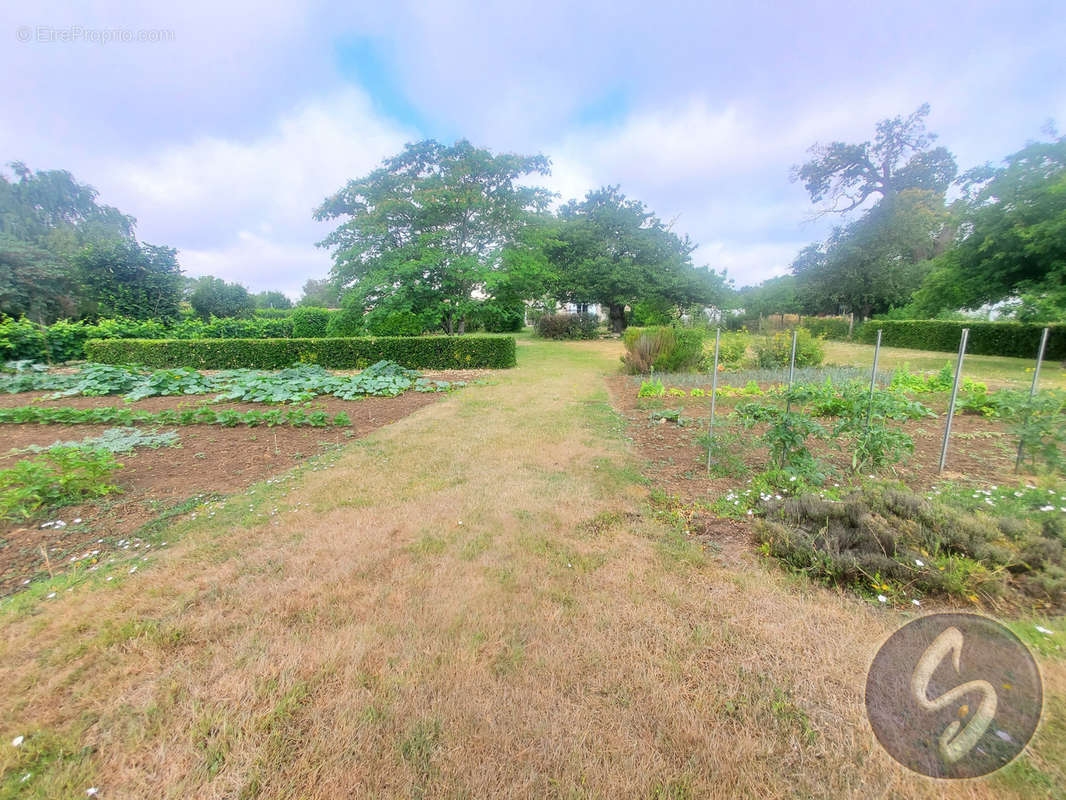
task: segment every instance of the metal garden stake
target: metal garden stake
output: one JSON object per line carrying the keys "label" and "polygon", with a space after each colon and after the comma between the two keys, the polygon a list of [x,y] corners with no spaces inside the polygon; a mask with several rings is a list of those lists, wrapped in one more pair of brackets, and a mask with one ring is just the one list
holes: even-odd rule
{"label": "metal garden stake", "polygon": [[[1039,375],[1044,355],[1049,334],[1049,328],[1045,327],[1042,333],[1029,397],[1030,403],[1030,409],[1027,410],[1027,416],[1031,414],[1031,404],[1037,390]],[[1023,457],[1024,443],[1021,439],[1019,442],[1015,468],[1015,472],[1019,471]]]}
{"label": "metal garden stake", "polygon": [[[790,413],[791,398],[790,393],[793,384],[795,368],[795,361],[797,345],[797,330],[793,330],[789,371],[788,384],[786,395],[786,407],[785,411],[786,415]],[[783,447],[780,469],[784,469],[787,452]]]}
{"label": "metal garden stake", "polygon": [[952,423],[957,397],[968,338],[969,328],[963,328],[958,353],[958,358],[949,405],[946,424],[938,470],[941,474],[945,465]]}
{"label": "metal garden stake", "polygon": [[874,397],[878,367],[879,355],[879,351],[881,344],[882,334],[882,330],[878,328],[876,340],[871,379],[868,409],[865,428],[868,435],[871,420],[873,401]]}
{"label": "metal garden stake", "polygon": [[712,378],[712,385],[710,415],[708,433],[707,466],[709,472],[712,461],[713,430],[715,419],[717,380],[719,363],[720,327],[716,331],[714,354],[714,362]]}

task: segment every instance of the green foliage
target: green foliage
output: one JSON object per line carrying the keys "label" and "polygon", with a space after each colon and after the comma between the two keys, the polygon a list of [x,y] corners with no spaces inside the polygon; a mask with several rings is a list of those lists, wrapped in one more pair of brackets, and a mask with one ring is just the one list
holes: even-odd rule
{"label": "green foliage", "polygon": [[257,316],[259,311],[285,311],[291,309],[293,305],[290,299],[283,293],[279,291],[262,291],[253,296],[256,308]]}
{"label": "green foliage", "polygon": [[593,314],[552,313],[542,315],[537,319],[535,328],[538,336],[550,339],[592,339],[596,338],[599,321]]}
{"label": "green foliage", "polygon": [[296,338],[322,338],[326,336],[329,319],[329,314],[326,309],[307,306],[299,306],[292,311],[292,336]]}
{"label": "green foliage", "polygon": [[930,320],[878,320],[862,327],[857,334],[857,340],[867,343],[875,342],[877,327],[882,329],[882,345],[887,346],[946,352],[958,351],[962,328],[970,328],[966,353],[977,355],[993,355],[1035,359],[1044,327],[1051,327],[1045,355],[1049,360],[1066,360],[1066,324],[1043,325],[999,322]]}
{"label": "green foliage", "polygon": [[828,340],[843,341],[849,339],[850,325],[849,320],[844,317],[816,317],[806,316],[801,319],[801,326],[809,331],[814,336]]}
{"label": "green foliage", "polygon": [[1052,389],[1039,391],[1031,398],[1028,391],[1001,389],[991,394],[977,393],[963,404],[964,410],[978,410],[986,416],[1003,421],[1010,433],[1018,438],[1023,450],[1023,457],[1035,466],[1040,465],[1050,470],[1066,470],[1066,391]]}
{"label": "green foliage", "polygon": [[344,302],[381,313],[404,311],[414,313],[428,329],[461,332],[478,302],[473,297],[474,289],[495,288],[495,275],[516,265],[505,258],[506,248],[517,241],[533,215],[546,209],[551,195],[544,190],[524,185],[520,180],[527,174],[547,174],[547,158],[493,153],[462,140],[449,147],[432,140],[411,144],[368,175],[348,182],[340,191],[325,200],[315,213],[318,220],[340,220],[338,227],[320,244],[333,250],[334,266],[331,278],[335,286],[352,287]]}
{"label": "green foliage", "polygon": [[76,408],[52,406],[26,406],[11,408],[0,408],[0,424],[100,424],[126,426],[138,424],[151,425],[216,425],[231,427],[238,425],[275,427],[279,425],[320,427],[350,425],[350,419],[343,413],[330,418],[322,412],[316,411],[309,412],[297,407],[271,409],[263,411],[253,410],[243,412],[229,409],[215,409],[208,406],[186,407],[155,412],[125,406],[119,407]]}
{"label": "green foliage", "polygon": [[821,482],[820,473],[814,458],[806,445],[809,437],[825,438],[827,432],[822,426],[805,414],[783,409],[776,406],[749,401],[736,406],[733,413],[745,428],[750,428],[759,423],[765,423],[769,426],[761,438],[771,452],[771,463],[809,477],[817,482]]}
{"label": "green foliage", "polygon": [[471,312],[471,320],[473,324],[487,332],[504,333],[521,331],[525,323],[525,305],[520,301],[508,303],[496,300],[486,300],[478,304]]}
{"label": "green foliage", "polygon": [[665,396],[666,390],[662,381],[658,379],[642,381],[638,394],[638,398],[652,398]]}
{"label": "green foliage", "polygon": [[82,248],[72,259],[73,268],[84,291],[84,302],[91,303],[93,312],[105,316],[121,316],[138,319],[153,319],[176,318],[181,297],[182,280],[175,249],[139,243],[132,239],[116,238],[91,243]]}
{"label": "green foliage", "polygon": [[649,303],[665,306],[685,306],[697,303],[722,305],[730,291],[726,276],[708,269],[695,268],[690,258],[695,246],[687,237],[681,238],[639,201],[627,199],[615,185],[588,192],[583,201],[572,200],[561,208],[555,236],[546,245],[547,257],[556,274],[553,288],[560,299],[581,303],[596,302],[608,310],[609,320],[615,332],[621,333],[625,326],[625,306]]}
{"label": "green foliage", "polygon": [[295,363],[310,363],[334,369],[354,369],[379,360],[390,360],[411,369],[499,369],[515,366],[515,341],[513,337],[447,336],[407,337],[294,339],[162,340],[90,340],[85,344],[87,356],[95,361],[116,364],[140,364],[150,367],[190,366],[199,369],[227,369],[240,368],[281,369]]}
{"label": "green foliage", "polygon": [[[761,368],[781,366],[789,366],[791,357],[792,337],[790,332],[782,331],[768,338],[755,340],[754,347],[757,365]],[[797,328],[796,333],[796,352],[795,363],[797,367],[817,366],[821,364],[824,358],[824,347],[821,339],[813,336],[806,328]]]}
{"label": "green foliage", "polygon": [[695,370],[703,361],[704,332],[698,329],[688,328],[658,327],[645,328],[629,327],[622,338],[626,349],[623,359],[628,371],[635,374],[644,374],[653,370],[661,372],[682,372]]}
{"label": "green foliage", "polygon": [[1011,297],[1020,297],[1019,318],[1064,321],[1063,308],[1066,304],[1066,136],[1050,142],[1034,142],[1006,158],[1004,166],[996,169],[981,166],[963,176],[964,196],[959,202],[958,236],[954,247],[933,261],[931,273],[913,298],[915,316],[935,316],[939,311],[974,308]]}
{"label": "green foliage", "polygon": [[116,487],[109,482],[113,472],[121,467],[107,451],[70,447],[59,447],[48,450],[35,458],[19,460],[13,467],[0,470],[0,520],[25,521],[50,508],[76,503],[116,491]]}
{"label": "green foliage", "polygon": [[[721,333],[719,344],[719,366],[728,369],[736,368],[742,365],[746,357],[748,349],[752,342],[752,336],[745,330]],[[714,362],[713,337],[709,336],[704,348],[703,357],[698,369],[703,372],[709,372],[713,370]]]}
{"label": "green foliage", "polygon": [[657,326],[670,326],[675,320],[676,307],[660,297],[642,300],[633,305],[629,321],[630,325],[642,327]]}
{"label": "green foliage", "polygon": [[382,312],[371,312],[364,317],[364,322],[367,332],[373,336],[420,336],[426,328],[426,323],[422,317],[409,310],[393,310]]}
{"label": "green foliage", "polygon": [[[912,374],[904,367],[898,368],[894,371],[891,381],[891,388],[906,392],[919,393],[935,393],[950,392],[954,382],[954,369],[949,361],[939,372],[920,375]],[[974,380],[963,375],[960,387],[963,393],[972,393],[976,395],[983,395],[987,390],[986,384]]]}
{"label": "green foliage", "polygon": [[24,449],[25,452],[40,452],[57,448],[68,449],[72,448],[100,450],[112,453],[127,453],[139,447],[156,449],[178,445],[178,435],[176,431],[149,432],[136,428],[125,427],[121,428],[109,428],[97,435],[87,437],[79,441],[58,441],[46,447],[31,445]]}
{"label": "green foliage", "polygon": [[308,279],[302,288],[302,295],[297,305],[320,307],[333,309],[341,305],[341,293],[333,282],[328,279]]}
{"label": "green foliage", "polygon": [[192,307],[205,322],[212,316],[222,318],[229,317],[250,316],[255,308],[255,302],[244,286],[236,283],[230,283],[212,276],[203,276],[195,282],[189,300]]}

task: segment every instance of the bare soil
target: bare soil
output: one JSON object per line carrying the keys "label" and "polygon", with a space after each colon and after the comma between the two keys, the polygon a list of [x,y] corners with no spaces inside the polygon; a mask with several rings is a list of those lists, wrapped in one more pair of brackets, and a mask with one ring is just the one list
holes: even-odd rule
{"label": "bare soil", "polygon": [[[103,560],[126,539],[139,546],[135,532],[162,513],[198,495],[227,495],[283,472],[326,449],[359,438],[434,402],[439,394],[408,392],[393,398],[370,397],[350,402],[330,397],[316,399],[308,410],[323,410],[332,415],[343,411],[351,418],[352,426],[327,428],[178,426],[179,446],[154,450],[142,448],[116,456],[123,466],[114,475],[121,492],[98,502],[63,508],[48,520],[35,520],[32,525],[0,525],[0,597],[12,592],[39,574]],[[3,455],[31,445],[47,446],[57,441],[75,441],[99,434],[111,425],[7,424],[0,426],[0,468],[33,454]],[[117,397],[75,397],[54,401],[45,399],[46,392],[0,396],[0,406],[58,405],[88,408],[125,404]],[[207,398],[199,397],[153,397],[128,405],[150,411],[202,404]],[[265,404],[219,404],[212,407],[245,410],[266,408]],[[62,527],[40,527],[57,519],[65,523]]]}
{"label": "bare soil", "polygon": [[[638,387],[626,375],[606,378],[612,406],[628,420],[628,434],[649,464],[649,478],[666,492],[687,502],[710,501],[744,482],[736,476],[708,476],[706,465],[706,451],[697,441],[706,431],[709,418],[709,398],[662,397],[662,408],[678,408],[687,425],[651,421],[651,409],[641,406],[636,395]],[[907,422],[902,428],[914,438],[914,452],[882,475],[897,478],[915,491],[925,491],[941,480],[981,484],[1015,481],[1023,477],[1013,474],[1017,443],[1000,422],[973,415],[955,415],[945,472],[937,474],[946,413],[945,403],[925,401],[939,417]],[[768,467],[769,452],[758,440],[766,426],[740,430],[727,419],[740,398],[718,398],[715,425],[743,436],[735,452],[749,471],[762,471]],[[850,473],[852,452],[845,443],[828,440],[812,440],[810,447],[813,456],[832,467],[843,483]]]}

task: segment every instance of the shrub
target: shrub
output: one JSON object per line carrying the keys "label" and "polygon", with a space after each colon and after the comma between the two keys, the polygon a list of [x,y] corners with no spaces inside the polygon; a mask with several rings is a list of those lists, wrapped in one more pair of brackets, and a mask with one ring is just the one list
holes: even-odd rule
{"label": "shrub", "polygon": [[[721,333],[719,345],[719,367],[732,368],[739,367],[743,362],[752,338],[746,330],[733,332],[727,331]],[[713,370],[714,366],[713,338],[709,337],[704,352],[702,361],[699,367],[700,371],[708,372]]]}
{"label": "shrub", "polygon": [[[791,354],[792,336],[790,332],[782,331],[769,338],[755,341],[754,347],[758,366],[762,368],[788,366],[790,362]],[[795,363],[797,367],[816,366],[822,363],[824,356],[824,348],[821,339],[814,337],[806,328],[799,328],[795,331],[797,335],[796,358]]]}
{"label": "shrub", "polygon": [[803,317],[801,321],[802,326],[810,331],[812,335],[821,337],[828,340],[845,340],[849,338],[850,324],[848,319],[844,317]]}
{"label": "shrub", "polygon": [[599,321],[594,315],[586,314],[556,313],[552,314],[544,314],[537,320],[536,327],[537,334],[543,338],[558,339],[591,339],[596,338]]}
{"label": "shrub", "polygon": [[479,304],[471,314],[472,322],[487,332],[517,332],[523,329],[525,321],[525,307],[523,303],[504,303],[492,300],[488,300]]}
{"label": "shrub", "polygon": [[653,326],[669,326],[674,320],[673,314],[675,307],[663,300],[642,300],[634,305],[631,310],[630,321],[632,325],[640,327]]}
{"label": "shrub", "polygon": [[88,340],[85,353],[94,361],[113,364],[138,364],[159,368],[186,366],[202,369],[225,369],[238,368],[281,369],[296,363],[313,363],[336,369],[359,369],[381,360],[391,360],[407,368],[424,369],[506,368],[515,366],[515,341],[513,337],[449,336],[423,336],[425,337],[247,339],[153,340]]}
{"label": "shrub", "polygon": [[635,374],[643,374],[654,370],[664,372],[681,372],[695,369],[701,362],[703,355],[703,331],[696,329],[661,327],[639,328],[629,327],[622,337],[626,350],[623,360],[628,371]]}
{"label": "shrub", "polygon": [[873,320],[863,325],[855,337],[861,342],[874,343],[878,329],[882,330],[882,345],[945,352],[956,352],[960,342],[962,328],[970,328],[966,352],[976,355],[995,355],[1034,359],[1038,350],[1043,327],[1051,328],[1045,357],[1054,360],[1066,360],[1066,324],[1027,324],[1008,322],[962,321],[944,320]]}
{"label": "shrub", "polygon": [[0,321],[0,356],[5,360],[16,360],[29,359],[39,361],[47,361],[49,354],[44,328],[22,317],[18,319],[4,318]]}
{"label": "shrub", "polygon": [[326,336],[326,331],[329,320],[329,314],[326,309],[306,306],[301,306],[294,309],[292,313],[292,337],[297,338],[321,338]]}

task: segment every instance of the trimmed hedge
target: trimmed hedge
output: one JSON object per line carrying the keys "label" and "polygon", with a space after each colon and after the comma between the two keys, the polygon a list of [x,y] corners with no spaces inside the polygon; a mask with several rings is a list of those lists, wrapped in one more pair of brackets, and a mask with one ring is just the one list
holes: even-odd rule
{"label": "trimmed hedge", "polygon": [[882,344],[887,346],[946,352],[957,352],[963,327],[970,329],[966,353],[977,355],[993,355],[1035,359],[1043,327],[1051,327],[1045,358],[1049,360],[1066,360],[1066,324],[1029,324],[1006,322],[927,320],[870,320],[856,330],[857,341],[874,344],[879,327],[883,332]]}
{"label": "trimmed hedge", "polygon": [[333,369],[360,369],[380,360],[390,360],[410,369],[510,368],[516,365],[516,343],[514,337],[462,336],[426,336],[418,337],[262,339],[174,340],[94,339],[85,343],[86,354],[91,361],[115,364],[138,364],[155,368],[190,367],[200,369],[223,369],[240,368],[281,369],[296,363],[310,363]]}

